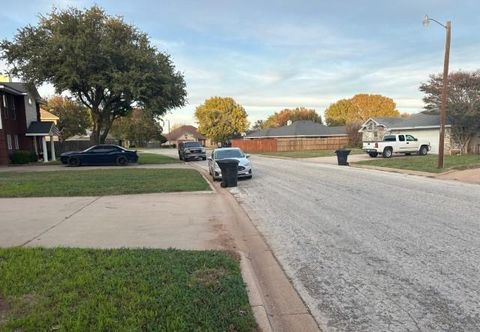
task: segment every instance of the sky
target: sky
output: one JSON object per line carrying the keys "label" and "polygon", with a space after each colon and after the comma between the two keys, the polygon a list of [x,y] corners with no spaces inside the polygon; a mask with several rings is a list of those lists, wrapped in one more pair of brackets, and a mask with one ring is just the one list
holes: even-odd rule
{"label": "sky", "polygon": [[[36,1],[18,0],[3,2],[0,14],[0,39],[12,39],[18,28],[38,23],[38,15],[48,13],[53,7],[62,8],[70,7],[85,8],[95,4],[105,9],[108,14],[122,16],[126,22],[134,25],[150,36],[151,41],[158,49],[171,55],[177,70],[183,73],[187,84],[188,103],[185,107],[173,110],[164,117],[172,124],[195,124],[194,109],[208,98],[214,96],[231,97],[244,107],[252,123],[284,108],[306,107],[313,108],[321,115],[330,104],[342,98],[349,98],[358,93],[382,94],[394,99],[400,112],[416,113],[423,109],[422,94],[418,89],[420,83],[427,81],[430,74],[443,72],[445,29],[434,23],[427,28],[423,27],[422,20],[425,14],[441,22],[452,21],[452,46],[450,58],[450,70],[480,70],[480,39],[479,0],[399,0],[395,1],[345,0],[276,1],[186,0],[163,1],[145,0],[126,1],[120,0],[86,0]],[[54,94],[51,86],[45,85],[39,89],[44,98]],[[0,64],[0,70],[5,69],[5,64]]]}

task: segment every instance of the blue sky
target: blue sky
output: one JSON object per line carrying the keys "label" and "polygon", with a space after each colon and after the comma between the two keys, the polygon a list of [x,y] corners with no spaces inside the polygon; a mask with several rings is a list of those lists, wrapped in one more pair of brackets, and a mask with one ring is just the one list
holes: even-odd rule
{"label": "blue sky", "polygon": [[[133,24],[148,34],[155,45],[170,54],[178,70],[184,73],[187,82],[188,105],[165,116],[173,123],[194,124],[193,110],[209,96],[230,96],[244,106],[252,123],[286,107],[314,107],[321,115],[328,105],[339,99],[350,97],[357,93],[375,93],[393,98],[401,112],[418,112],[423,108],[422,95],[418,90],[419,83],[428,80],[428,74],[442,72],[445,31],[435,23],[424,29],[421,20],[426,13],[440,21],[452,20],[452,35],[451,70],[480,70],[480,21],[478,17],[480,10],[480,0],[469,0],[339,1],[312,0],[308,1],[246,1],[199,1],[106,0],[90,1],[17,1],[3,2],[0,17],[0,38],[12,38],[17,28],[38,22],[38,13],[48,13],[53,5],[61,8],[72,6],[83,8],[96,3],[110,14],[123,16],[126,22]],[[53,93],[49,86],[41,87],[41,92],[45,97]]]}

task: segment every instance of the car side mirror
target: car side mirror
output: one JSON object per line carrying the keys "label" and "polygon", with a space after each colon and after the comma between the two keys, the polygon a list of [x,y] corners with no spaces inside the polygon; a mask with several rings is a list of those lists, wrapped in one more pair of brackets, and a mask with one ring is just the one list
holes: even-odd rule
{"label": "car side mirror", "polygon": [[246,158],[250,158],[250,155],[248,154],[246,154]]}
{"label": "car side mirror", "polygon": [[418,139],[416,138],[414,138],[414,141],[418,141]]}

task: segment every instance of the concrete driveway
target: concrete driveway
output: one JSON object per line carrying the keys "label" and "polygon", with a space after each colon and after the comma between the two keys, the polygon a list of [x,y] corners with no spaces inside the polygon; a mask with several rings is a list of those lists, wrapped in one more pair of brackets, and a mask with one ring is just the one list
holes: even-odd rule
{"label": "concrete driveway", "polygon": [[92,197],[19,198],[8,198],[0,199],[1,220],[0,225],[0,246],[45,246],[49,247],[62,246],[107,248],[134,247],[197,249],[228,249],[227,238],[223,230],[224,220],[232,218],[231,212],[214,193],[197,192],[176,194],[172,193]]}
{"label": "concrete driveway", "polygon": [[480,325],[480,265],[480,186],[421,177],[322,164],[296,160],[283,160],[253,156],[251,160],[255,173],[253,180],[239,182],[239,187],[232,191],[266,239],[278,259],[323,329],[329,331],[475,331]]}

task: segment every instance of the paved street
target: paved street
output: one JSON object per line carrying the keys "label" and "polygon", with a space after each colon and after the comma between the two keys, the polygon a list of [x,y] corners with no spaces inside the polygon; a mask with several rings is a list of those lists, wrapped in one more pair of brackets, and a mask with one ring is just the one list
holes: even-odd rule
{"label": "paved street", "polygon": [[256,173],[252,181],[241,181],[238,188],[233,191],[266,239],[316,318],[325,330],[369,331],[444,330],[456,331],[477,330],[480,325],[480,203],[480,186],[367,170],[309,163],[299,161],[279,160],[254,156],[252,162]]}

